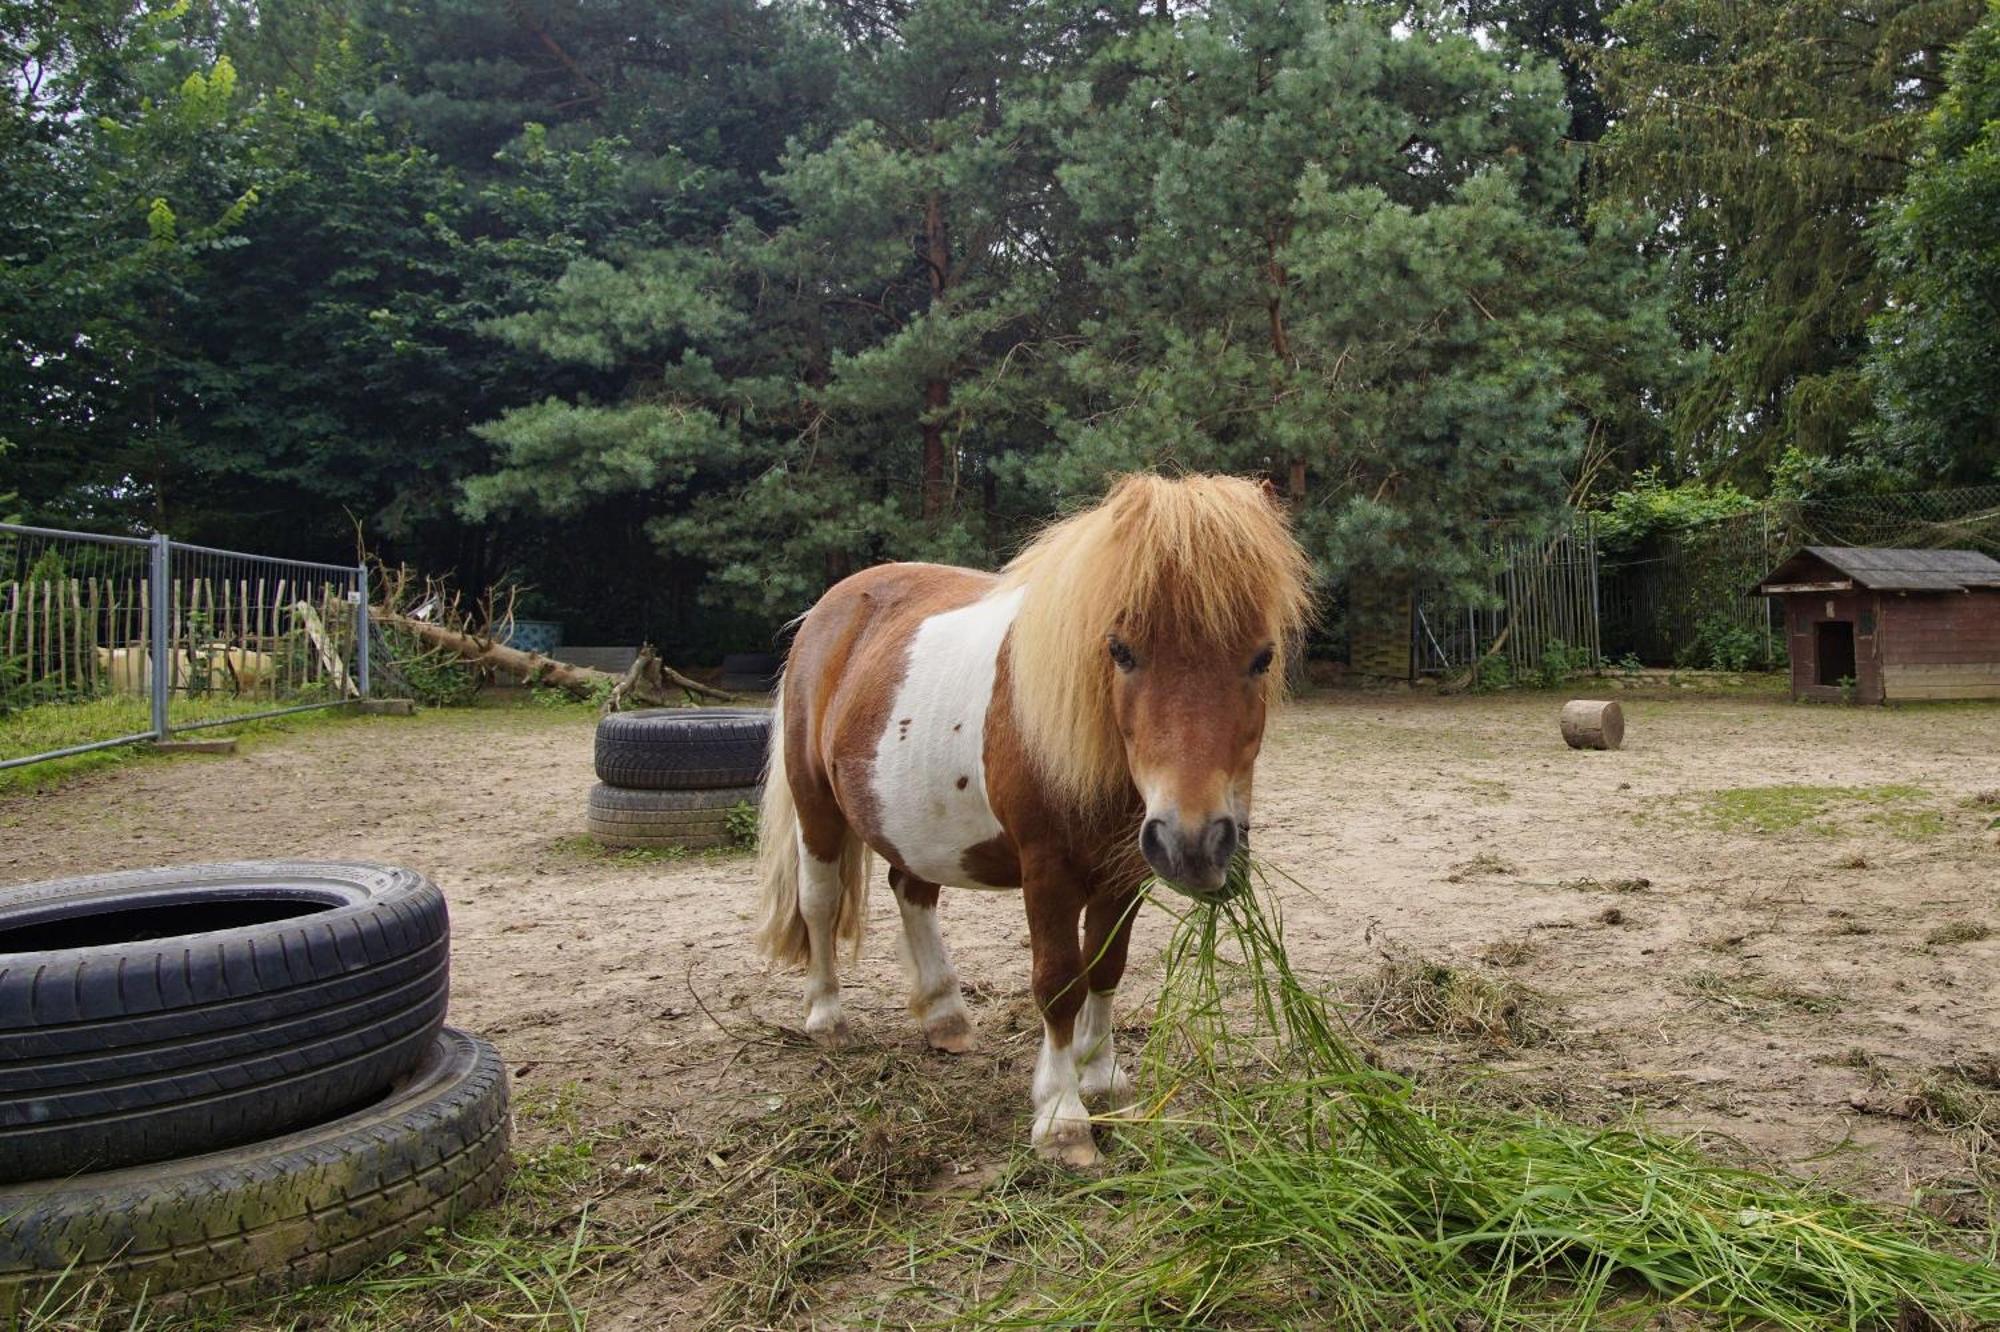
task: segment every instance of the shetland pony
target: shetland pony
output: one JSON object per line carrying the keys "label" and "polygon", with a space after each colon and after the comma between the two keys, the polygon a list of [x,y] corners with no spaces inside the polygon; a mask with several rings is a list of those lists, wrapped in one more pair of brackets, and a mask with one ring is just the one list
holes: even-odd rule
{"label": "shetland pony", "polygon": [[1127,1091],[1112,1048],[1112,998],[1125,966],[1132,910],[1149,872],[1197,899],[1218,896],[1249,831],[1253,771],[1271,702],[1308,609],[1308,565],[1279,507],[1257,483],[1223,476],[1122,478],[1099,505],[1050,526],[998,574],[927,564],[879,565],[836,584],[801,621],[777,701],[761,819],[759,948],[775,963],[805,967],[806,1031],[830,1047],[849,1041],[835,969],[837,942],[860,946],[871,851],[886,860],[907,943],[911,1009],[935,1049],[968,1052],[975,1037],[935,915],[940,885],[1023,890],[1032,951],[1032,987],[1046,1027],[1033,1083],[1033,1143],[1042,1154],[1081,1168],[1100,1160],[1083,1099]]}

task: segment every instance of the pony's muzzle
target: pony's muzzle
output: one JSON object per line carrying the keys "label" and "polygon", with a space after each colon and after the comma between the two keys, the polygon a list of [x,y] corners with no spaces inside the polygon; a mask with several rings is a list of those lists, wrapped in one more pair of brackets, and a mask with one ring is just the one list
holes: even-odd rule
{"label": "pony's muzzle", "polygon": [[1145,861],[1165,883],[1191,896],[1211,899],[1225,886],[1230,866],[1243,839],[1237,820],[1227,815],[1215,817],[1189,830],[1176,815],[1147,817],[1140,834],[1140,848]]}

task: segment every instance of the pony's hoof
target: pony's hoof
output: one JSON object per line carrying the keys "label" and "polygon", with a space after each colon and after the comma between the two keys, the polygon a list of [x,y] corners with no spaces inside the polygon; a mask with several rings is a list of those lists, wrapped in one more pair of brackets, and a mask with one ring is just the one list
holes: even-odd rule
{"label": "pony's hoof", "polygon": [[973,1051],[977,1048],[976,1033],[964,1012],[953,1012],[934,1019],[925,1025],[926,1039],[931,1048],[943,1052],[962,1055]]}
{"label": "pony's hoof", "polygon": [[1079,1136],[1073,1137],[1067,1135],[1038,1144],[1037,1151],[1043,1158],[1073,1170],[1086,1170],[1098,1168],[1105,1160],[1087,1126]]}
{"label": "pony's hoof", "polygon": [[854,1043],[853,1032],[843,1015],[827,1019],[809,1019],[806,1025],[806,1032],[820,1047],[827,1049],[838,1049],[848,1047]]}

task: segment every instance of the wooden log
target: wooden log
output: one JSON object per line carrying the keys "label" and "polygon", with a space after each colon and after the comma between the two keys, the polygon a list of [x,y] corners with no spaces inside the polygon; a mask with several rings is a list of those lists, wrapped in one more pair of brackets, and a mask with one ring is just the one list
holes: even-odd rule
{"label": "wooden log", "polygon": [[516,676],[527,684],[558,688],[579,698],[587,698],[602,686],[615,691],[608,701],[614,710],[628,701],[640,705],[661,705],[673,702],[654,690],[634,689],[635,683],[655,671],[654,679],[690,694],[734,702],[735,695],[691,679],[658,661],[649,646],[623,677],[593,668],[578,666],[499,644],[491,639],[449,627],[412,619],[378,607],[370,611],[370,620],[407,632],[426,644],[452,651],[469,664],[491,668]]}
{"label": "wooden log", "polygon": [[1560,721],[1562,735],[1571,748],[1580,749],[1614,750],[1621,747],[1624,730],[1621,707],[1616,701],[1574,700],[1563,705]]}

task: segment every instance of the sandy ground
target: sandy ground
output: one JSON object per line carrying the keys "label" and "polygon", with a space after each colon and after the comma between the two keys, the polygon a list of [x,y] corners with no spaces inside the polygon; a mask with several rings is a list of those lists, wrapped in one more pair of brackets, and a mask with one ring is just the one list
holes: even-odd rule
{"label": "sandy ground", "polygon": [[[1256,848],[1311,888],[1285,898],[1292,955],[1299,969],[1349,993],[1393,953],[1440,960],[1532,985],[1559,1039],[1516,1050],[1425,1035],[1383,1036],[1394,1057],[1461,1084],[1470,1077],[1587,1119],[1643,1110],[1652,1122],[1719,1131],[1756,1156],[1889,1198],[1974,1175],[1967,1138],[1896,1114],[1906,1088],[1938,1069],[1988,1067],[2000,1052],[2000,939],[1931,944],[1931,932],[1954,921],[2000,925],[2000,707],[1948,706],[1894,711],[1795,706],[1764,696],[1628,699],[1624,751],[1576,754],[1559,741],[1554,696],[1440,699],[1341,692],[1296,701],[1277,717],[1259,774]],[[128,765],[39,794],[0,797],[0,883],[173,862],[283,855],[374,859],[420,867],[445,888],[454,918],[453,1022],[500,1042],[524,1099],[564,1090],[585,1131],[712,1124],[771,1107],[826,1068],[817,1051],[757,1034],[800,1021],[796,978],[763,975],[745,943],[754,885],[745,856],[634,863],[594,854],[580,838],[593,720],[585,713],[518,706],[353,721],[260,741],[236,757]],[[1026,1139],[1034,1040],[1024,928],[1017,895],[946,891],[941,914],[982,1030],[982,1051],[958,1060],[927,1054],[904,1008],[890,897],[877,887],[865,960],[846,971],[848,1016],[871,1043],[845,1059],[878,1059],[885,1049],[925,1060],[993,1126],[993,1161]],[[665,1258],[606,1295],[592,1327],[665,1326],[691,1274]],[[1141,921],[1126,1006],[1143,1006],[1166,928],[1158,912]],[[1794,827],[1759,828],[1788,797],[1716,793],[1779,786],[1826,788],[1789,797],[1815,813]]]}

